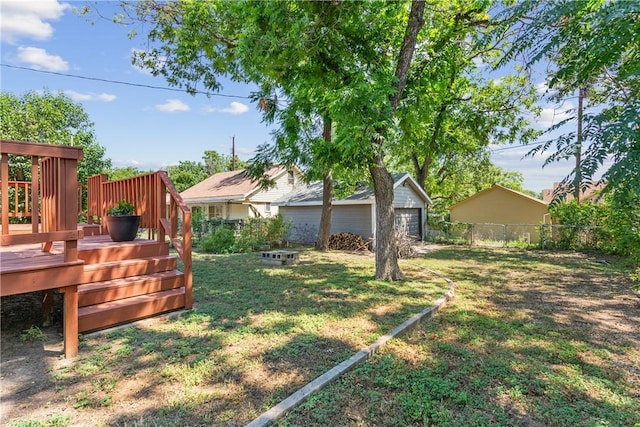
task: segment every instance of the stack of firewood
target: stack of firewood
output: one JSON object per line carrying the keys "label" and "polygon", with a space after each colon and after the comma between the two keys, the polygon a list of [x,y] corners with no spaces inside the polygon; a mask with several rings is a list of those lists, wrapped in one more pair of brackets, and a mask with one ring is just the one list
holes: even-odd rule
{"label": "stack of firewood", "polygon": [[329,249],[340,250],[366,251],[370,250],[370,246],[369,242],[365,241],[362,237],[353,233],[344,232],[331,235],[329,239]]}

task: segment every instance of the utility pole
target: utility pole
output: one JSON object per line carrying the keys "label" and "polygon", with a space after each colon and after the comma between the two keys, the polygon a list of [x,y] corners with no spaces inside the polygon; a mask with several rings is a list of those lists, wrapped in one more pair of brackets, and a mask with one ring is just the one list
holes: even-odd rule
{"label": "utility pole", "polygon": [[577,203],[580,204],[580,194],[582,177],[581,170],[581,154],[583,135],[583,101],[586,96],[586,88],[579,88],[578,100],[577,123],[577,138],[575,154],[576,161],[574,185],[574,197]]}
{"label": "utility pole", "polygon": [[235,146],[235,136],[232,136],[232,170],[235,171],[236,169],[236,165]]}

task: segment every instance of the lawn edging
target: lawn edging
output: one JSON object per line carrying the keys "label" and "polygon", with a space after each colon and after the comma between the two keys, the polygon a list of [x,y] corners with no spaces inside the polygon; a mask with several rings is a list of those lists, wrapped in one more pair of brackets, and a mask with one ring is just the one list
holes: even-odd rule
{"label": "lawn edging", "polygon": [[390,340],[399,336],[413,329],[423,321],[431,319],[455,294],[455,282],[430,269],[424,269],[437,276],[443,278],[449,285],[448,291],[436,301],[433,305],[414,315],[388,333],[378,338],[375,342],[359,351],[348,359],[335,366],[310,382],[273,407],[266,411],[245,426],[248,427],[258,427],[265,426],[281,418],[293,409],[301,404],[314,393],[320,390],[343,374],[349,371],[362,362],[366,360]]}

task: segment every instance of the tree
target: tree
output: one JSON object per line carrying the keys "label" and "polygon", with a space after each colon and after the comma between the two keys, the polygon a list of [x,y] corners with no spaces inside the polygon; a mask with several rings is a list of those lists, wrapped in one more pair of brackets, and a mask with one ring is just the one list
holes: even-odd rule
{"label": "tree", "polygon": [[[234,162],[233,161],[232,156],[228,156],[222,155],[213,150],[206,150],[204,153],[203,159],[205,167],[205,171],[207,175],[212,175],[221,172],[230,171],[234,170],[233,167]],[[239,159],[236,154],[235,163],[235,169],[242,169],[247,167],[248,163]]]}
{"label": "tree", "polygon": [[146,172],[141,170],[136,167],[132,166],[127,166],[125,167],[115,167],[110,170],[108,174],[110,181],[114,181],[127,178],[131,178],[151,171]]}
{"label": "tree", "polygon": [[167,172],[173,183],[177,191],[181,192],[206,179],[209,175],[205,167],[202,163],[191,161],[181,161],[177,164],[179,165],[167,166]]}
{"label": "tree", "polygon": [[[55,94],[48,91],[41,93],[34,91],[29,91],[20,96],[4,92],[0,93],[0,138],[7,139],[54,144],[80,146],[83,150],[83,158],[78,165],[78,180],[85,183],[90,176],[108,171],[111,166],[111,160],[105,157],[105,148],[97,143],[94,132],[93,125],[81,104],[75,103],[68,97],[61,92]],[[30,160],[19,156],[12,157],[10,164],[10,180],[31,180]]]}
{"label": "tree", "polygon": [[[388,157],[394,154],[393,148],[397,140],[397,123],[401,111],[420,102],[420,89],[410,75],[419,72],[418,65],[429,61],[428,41],[435,32],[446,30],[431,19],[436,6],[426,9],[424,0],[396,2],[377,1],[365,2],[298,2],[294,1],[236,2],[183,2],[171,3],[152,1],[133,3],[132,15],[151,26],[147,36],[151,49],[137,54],[136,61],[150,69],[154,74],[164,76],[170,84],[182,86],[193,92],[200,84],[213,91],[220,88],[220,76],[242,81],[256,81],[267,94],[281,89],[290,103],[312,104],[311,113],[331,120],[333,132],[330,153],[337,153],[344,169],[366,170],[371,178],[376,197],[376,279],[402,279],[396,256],[394,233],[393,184],[388,168]],[[327,144],[314,144],[311,151],[315,162],[317,149],[325,149]],[[474,20],[475,11],[461,20]],[[425,14],[429,17],[430,26],[425,28]],[[488,5],[482,3],[478,15]]]}
{"label": "tree", "polygon": [[[555,99],[560,100],[575,93],[582,88],[588,87],[590,110],[583,115],[583,131],[579,141],[576,131],[570,131],[531,151],[531,155],[555,149],[546,163],[574,157],[577,149],[583,150],[581,163],[564,181],[568,192],[573,190],[575,176],[583,177],[579,181],[592,180],[608,159],[612,165],[605,169],[602,180],[608,183],[606,190],[625,198],[632,194],[640,194],[640,80],[640,64],[637,53],[640,49],[640,4],[632,1],[610,1],[598,0],[545,2],[528,0],[506,9],[501,15],[505,24],[498,28],[497,35],[516,27],[519,35],[500,63],[506,63],[522,56],[528,67],[545,60],[551,64],[548,81],[549,90],[556,91]],[[550,129],[549,132],[562,131],[570,123],[575,123],[579,111],[572,111],[568,118]]]}

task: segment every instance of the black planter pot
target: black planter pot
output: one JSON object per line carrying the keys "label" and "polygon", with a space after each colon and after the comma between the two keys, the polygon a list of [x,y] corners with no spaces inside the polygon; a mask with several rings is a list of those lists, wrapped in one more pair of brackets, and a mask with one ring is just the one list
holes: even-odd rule
{"label": "black planter pot", "polygon": [[129,241],[134,240],[137,234],[140,222],[140,215],[131,215],[129,216],[107,216],[106,221],[110,237],[114,242]]}

